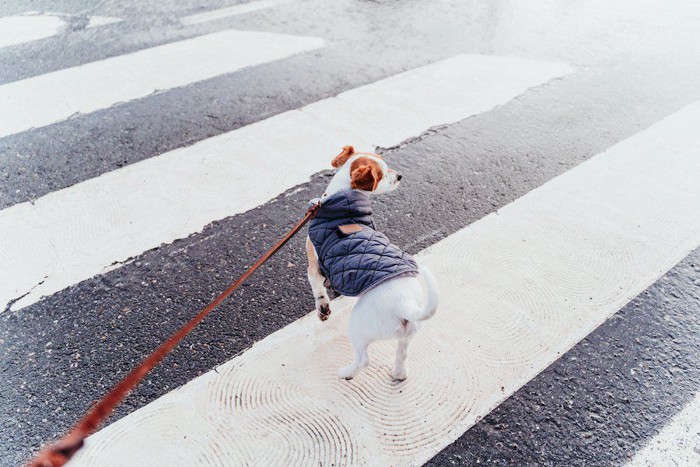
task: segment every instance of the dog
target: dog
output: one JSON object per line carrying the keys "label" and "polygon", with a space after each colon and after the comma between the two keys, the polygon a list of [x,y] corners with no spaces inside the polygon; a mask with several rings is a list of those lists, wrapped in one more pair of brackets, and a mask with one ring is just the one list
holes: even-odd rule
{"label": "dog", "polygon": [[[382,234],[375,229],[369,196],[391,192],[399,186],[402,175],[388,167],[380,155],[371,153],[356,153],[352,146],[345,146],[340,154],[333,159],[331,165],[337,170],[320,199],[312,200],[312,204],[320,203],[318,214],[310,223],[306,244],[308,260],[308,278],[315,300],[317,315],[324,322],[331,313],[327,288],[331,286],[338,292],[347,296],[360,296],[350,315],[349,337],[354,353],[354,361],[338,371],[339,378],[351,380],[369,365],[368,347],[374,341],[394,338],[398,340],[394,367],[391,376],[396,382],[407,379],[406,361],[409,343],[417,331],[417,323],[432,317],[437,310],[439,293],[436,281],[427,267],[418,265],[414,259],[394,245]],[[426,288],[425,294],[418,278],[425,280]]]}

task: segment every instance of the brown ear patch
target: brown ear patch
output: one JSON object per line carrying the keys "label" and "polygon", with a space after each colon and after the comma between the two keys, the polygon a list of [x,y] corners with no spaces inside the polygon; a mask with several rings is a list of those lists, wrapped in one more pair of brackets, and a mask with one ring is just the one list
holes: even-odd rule
{"label": "brown ear patch", "polygon": [[350,168],[351,178],[351,188],[367,191],[372,191],[376,189],[383,176],[383,173],[378,162],[368,157],[360,157],[353,161]]}
{"label": "brown ear patch", "polygon": [[355,154],[355,151],[353,146],[348,145],[343,148],[342,152],[333,159],[331,163],[334,168],[338,168],[345,164],[349,158]]}

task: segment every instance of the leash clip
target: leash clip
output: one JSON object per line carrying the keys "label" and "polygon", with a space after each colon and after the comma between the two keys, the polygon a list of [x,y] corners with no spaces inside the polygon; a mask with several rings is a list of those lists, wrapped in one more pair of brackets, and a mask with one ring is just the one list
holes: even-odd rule
{"label": "leash clip", "polygon": [[309,202],[309,207],[307,211],[307,215],[311,218],[315,217],[318,213],[321,207],[321,203],[320,199],[314,199]]}

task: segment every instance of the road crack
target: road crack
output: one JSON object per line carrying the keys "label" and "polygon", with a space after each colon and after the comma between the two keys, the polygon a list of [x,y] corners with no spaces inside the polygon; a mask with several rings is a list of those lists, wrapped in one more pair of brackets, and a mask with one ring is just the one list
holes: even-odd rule
{"label": "road crack", "polygon": [[29,295],[32,291],[44,283],[48,277],[49,276],[45,276],[42,280],[32,287],[25,293],[16,298],[9,300],[4,310],[2,311],[5,312],[10,311],[11,308],[15,303]]}

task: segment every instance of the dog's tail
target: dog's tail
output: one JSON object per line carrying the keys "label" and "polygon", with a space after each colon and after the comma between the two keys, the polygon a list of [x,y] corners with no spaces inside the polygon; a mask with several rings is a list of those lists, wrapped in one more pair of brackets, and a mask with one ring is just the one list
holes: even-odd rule
{"label": "dog's tail", "polygon": [[439,290],[435,279],[431,271],[425,266],[419,265],[420,276],[422,277],[426,285],[426,292],[425,303],[422,309],[408,310],[405,311],[405,316],[401,317],[410,321],[421,321],[429,319],[435,315],[439,300]]}

